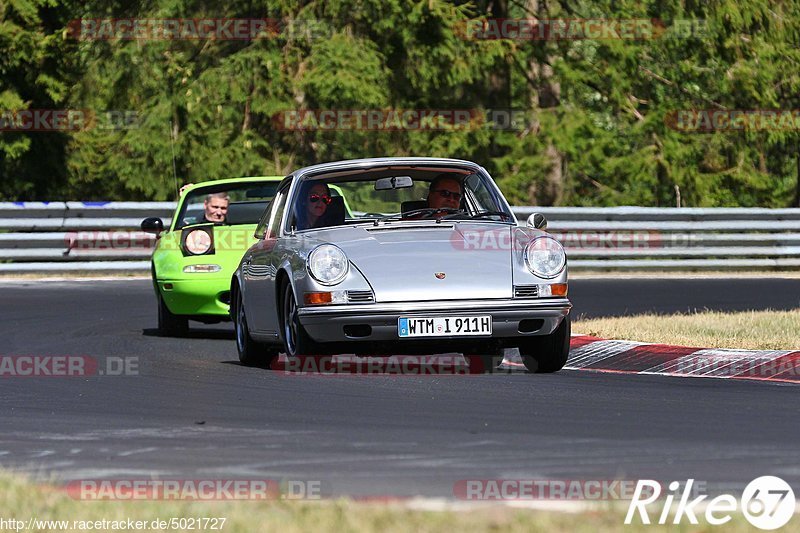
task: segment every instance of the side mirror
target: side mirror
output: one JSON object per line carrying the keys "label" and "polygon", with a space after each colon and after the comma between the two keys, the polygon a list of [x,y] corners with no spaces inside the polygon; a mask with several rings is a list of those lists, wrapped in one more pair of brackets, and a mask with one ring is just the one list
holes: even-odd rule
{"label": "side mirror", "polygon": [[163,222],[160,218],[156,217],[150,217],[143,220],[141,224],[141,230],[148,233],[152,233],[158,235],[164,231],[164,226]]}
{"label": "side mirror", "polygon": [[542,214],[538,213],[532,213],[528,218],[526,223],[527,227],[541,230],[546,232],[547,226],[547,221],[546,217]]}

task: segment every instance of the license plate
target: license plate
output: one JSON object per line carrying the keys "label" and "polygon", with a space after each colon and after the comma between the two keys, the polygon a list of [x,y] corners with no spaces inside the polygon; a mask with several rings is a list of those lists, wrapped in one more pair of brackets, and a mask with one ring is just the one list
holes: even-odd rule
{"label": "license plate", "polygon": [[398,331],[399,337],[427,337],[492,335],[492,316],[455,316],[453,317],[401,317],[398,321]]}

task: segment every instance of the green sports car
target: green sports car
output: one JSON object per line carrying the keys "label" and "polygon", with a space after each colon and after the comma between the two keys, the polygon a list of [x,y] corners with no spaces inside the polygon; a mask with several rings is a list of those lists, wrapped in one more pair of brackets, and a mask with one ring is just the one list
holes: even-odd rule
{"label": "green sports car", "polygon": [[170,225],[166,229],[160,218],[147,218],[140,224],[143,231],[154,233],[159,237],[152,258],[151,273],[158,304],[158,328],[162,334],[179,334],[188,330],[188,320],[196,320],[208,324],[229,320],[230,280],[244,253],[256,240],[253,236],[255,228],[283,177],[275,176],[227,179],[202,183],[185,187]]}

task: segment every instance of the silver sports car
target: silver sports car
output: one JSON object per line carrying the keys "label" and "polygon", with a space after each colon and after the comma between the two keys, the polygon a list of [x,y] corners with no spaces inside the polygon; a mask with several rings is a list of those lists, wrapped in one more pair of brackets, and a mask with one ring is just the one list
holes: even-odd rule
{"label": "silver sports car", "polygon": [[531,215],[525,227],[520,227],[505,198],[485,169],[469,161],[428,158],[377,158],[321,164],[298,170],[283,180],[256,229],[257,242],[244,255],[231,281],[231,310],[240,360],[247,365],[268,365],[282,349],[288,356],[341,354],[376,355],[462,352],[472,368],[494,369],[501,362],[504,348],[517,347],[527,368],[533,372],[553,372],[563,368],[569,352],[571,303],[567,298],[567,264],[563,247],[544,231],[547,223],[541,215]]}

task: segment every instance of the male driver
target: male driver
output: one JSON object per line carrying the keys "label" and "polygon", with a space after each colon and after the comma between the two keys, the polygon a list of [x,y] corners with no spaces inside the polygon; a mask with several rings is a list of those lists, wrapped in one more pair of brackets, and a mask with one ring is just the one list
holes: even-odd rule
{"label": "male driver", "polygon": [[229,197],[226,192],[207,194],[204,204],[204,218],[203,222],[221,223],[225,222],[229,203]]}
{"label": "male driver", "polygon": [[445,208],[450,209],[459,209],[463,195],[460,181],[451,174],[445,173],[439,175],[431,182],[427,199],[429,207],[439,209]]}

